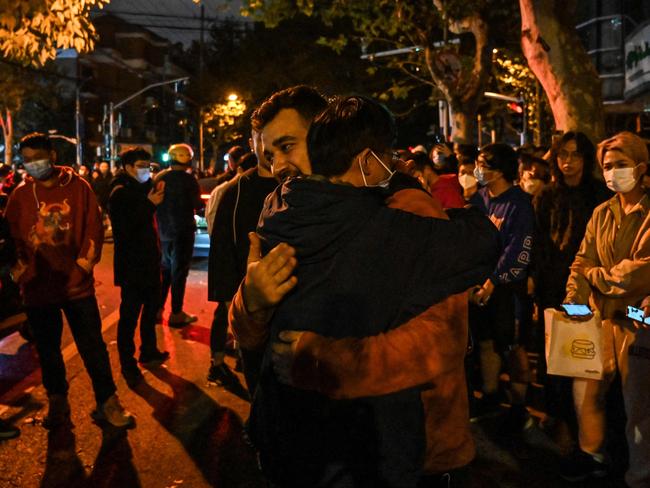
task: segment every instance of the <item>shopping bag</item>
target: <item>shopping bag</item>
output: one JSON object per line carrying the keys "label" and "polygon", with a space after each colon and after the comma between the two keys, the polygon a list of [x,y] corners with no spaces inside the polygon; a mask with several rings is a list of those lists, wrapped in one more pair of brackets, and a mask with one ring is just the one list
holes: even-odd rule
{"label": "shopping bag", "polygon": [[548,374],[591,379],[602,379],[603,373],[602,332],[602,325],[599,313],[595,312],[590,320],[583,322],[571,321],[560,311],[552,308],[544,309],[545,329],[545,350]]}

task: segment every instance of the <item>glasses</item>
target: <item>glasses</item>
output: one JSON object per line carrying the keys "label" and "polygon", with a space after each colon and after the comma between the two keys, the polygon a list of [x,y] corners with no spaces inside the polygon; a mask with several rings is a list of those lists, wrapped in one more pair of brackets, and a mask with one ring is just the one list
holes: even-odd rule
{"label": "glasses", "polygon": [[563,160],[571,160],[582,159],[582,155],[578,152],[569,152],[565,150],[560,150],[558,153],[558,158],[559,158]]}

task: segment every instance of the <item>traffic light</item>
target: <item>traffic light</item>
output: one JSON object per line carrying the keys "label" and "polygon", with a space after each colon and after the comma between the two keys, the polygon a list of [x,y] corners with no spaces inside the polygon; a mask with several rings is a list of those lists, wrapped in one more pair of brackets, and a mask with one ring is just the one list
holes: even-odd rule
{"label": "traffic light", "polygon": [[517,133],[522,134],[526,131],[526,111],[525,102],[522,100],[515,102],[509,102],[507,106],[510,116],[510,124]]}

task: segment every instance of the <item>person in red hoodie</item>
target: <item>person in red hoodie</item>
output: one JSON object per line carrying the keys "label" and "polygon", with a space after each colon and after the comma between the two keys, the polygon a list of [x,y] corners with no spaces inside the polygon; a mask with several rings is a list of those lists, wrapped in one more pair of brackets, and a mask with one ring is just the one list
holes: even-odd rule
{"label": "person in red hoodie", "polygon": [[44,385],[48,395],[49,407],[44,426],[51,429],[69,422],[70,408],[67,399],[68,384],[66,380],[65,364],[61,352],[62,310],[66,316],[78,350],[91,379],[98,407],[92,414],[95,420],[107,422],[115,427],[128,427],[134,425],[134,418],[121,406],[117,397],[107,350],[101,332],[101,321],[94,288],[93,268],[100,258],[103,241],[103,229],[100,210],[93,192],[89,185],[70,168],[54,165],[56,154],[47,135],[35,133],[25,136],[20,142],[20,151],[28,177],[12,193],[8,201],[5,213],[16,248],[17,260],[12,269],[12,279],[19,284],[39,355]]}

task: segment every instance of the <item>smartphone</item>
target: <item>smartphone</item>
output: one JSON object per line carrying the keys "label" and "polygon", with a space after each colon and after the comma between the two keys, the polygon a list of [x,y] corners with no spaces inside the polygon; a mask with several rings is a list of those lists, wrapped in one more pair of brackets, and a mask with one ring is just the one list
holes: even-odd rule
{"label": "smartphone", "polygon": [[644,311],[640,309],[631,306],[627,306],[627,317],[641,323],[645,324],[650,325],[650,317],[645,317]]}
{"label": "smartphone", "polygon": [[561,306],[568,316],[573,317],[582,317],[592,315],[592,310],[587,305],[577,304],[562,304]]}

